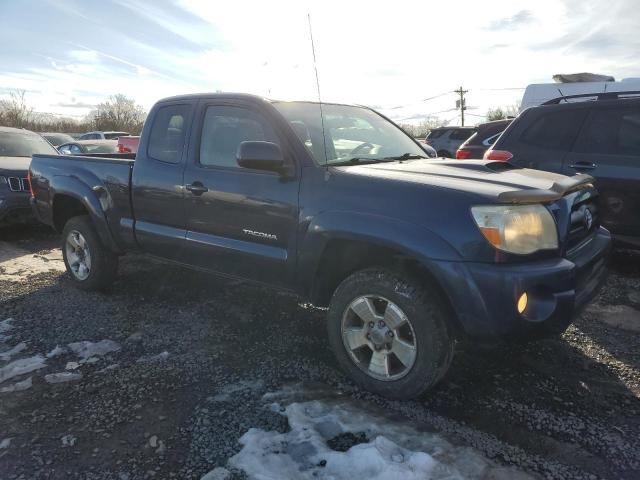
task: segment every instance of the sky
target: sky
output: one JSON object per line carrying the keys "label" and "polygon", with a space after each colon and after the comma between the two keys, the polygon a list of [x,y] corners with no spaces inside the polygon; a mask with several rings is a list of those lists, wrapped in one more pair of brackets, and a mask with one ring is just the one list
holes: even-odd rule
{"label": "sky", "polygon": [[401,122],[415,123],[434,115],[455,125],[460,121],[452,91],[461,86],[467,91],[467,124],[481,121],[488,108],[518,104],[528,83],[549,83],[553,74],[589,71],[622,78],[640,77],[640,34],[640,11],[635,0],[482,0],[417,1],[301,0],[296,1],[194,0],[0,0],[0,97],[15,89],[26,90],[27,101],[38,111],[80,118],[110,95],[124,93],[148,109],[160,98],[185,93],[220,91],[245,92],[281,99],[318,99],[309,24],[310,17],[322,100],[371,105]]}

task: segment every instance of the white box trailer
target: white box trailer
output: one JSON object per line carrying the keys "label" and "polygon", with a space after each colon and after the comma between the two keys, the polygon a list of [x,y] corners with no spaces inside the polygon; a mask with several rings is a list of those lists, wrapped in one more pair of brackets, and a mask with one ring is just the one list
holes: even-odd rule
{"label": "white box trailer", "polygon": [[528,86],[525,90],[520,107],[520,111],[530,107],[539,105],[545,102],[556,98],[570,95],[591,94],[595,94],[609,92],[636,91],[640,91],[640,78],[630,78],[617,82],[586,82],[564,83],[532,84]]}

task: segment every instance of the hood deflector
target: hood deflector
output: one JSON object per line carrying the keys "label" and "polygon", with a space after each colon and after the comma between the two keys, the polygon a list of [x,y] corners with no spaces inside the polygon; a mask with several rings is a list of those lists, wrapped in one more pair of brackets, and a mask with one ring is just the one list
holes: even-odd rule
{"label": "hood deflector", "polygon": [[497,195],[500,202],[517,204],[528,203],[542,203],[555,201],[561,198],[570,192],[592,185],[595,179],[589,175],[583,174],[579,174],[554,182],[550,189],[517,190],[504,192]]}

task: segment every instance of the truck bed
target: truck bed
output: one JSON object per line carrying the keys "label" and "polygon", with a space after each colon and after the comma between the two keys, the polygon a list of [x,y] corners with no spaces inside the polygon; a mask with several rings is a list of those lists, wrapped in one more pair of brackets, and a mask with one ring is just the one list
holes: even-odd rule
{"label": "truck bed", "polygon": [[[130,193],[131,176],[136,154],[102,154],[81,156],[63,155],[33,155],[31,165],[32,181],[36,215],[45,223],[56,226],[52,214],[54,199],[62,195],[73,196],[95,197],[95,192],[105,192],[100,195],[100,202],[104,204],[99,209],[106,219],[109,229],[118,242],[120,219],[125,218],[133,218]],[[46,185],[41,179],[48,179]],[[83,195],[85,188],[89,190]]]}

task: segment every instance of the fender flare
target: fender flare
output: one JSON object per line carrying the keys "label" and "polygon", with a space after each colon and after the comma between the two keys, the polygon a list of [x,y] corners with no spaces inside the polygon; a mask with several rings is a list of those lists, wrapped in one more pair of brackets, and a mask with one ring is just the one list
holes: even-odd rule
{"label": "fender flare", "polygon": [[417,261],[433,273],[431,266],[432,261],[443,260],[458,261],[462,259],[458,251],[438,234],[422,226],[389,217],[345,211],[332,211],[322,213],[314,217],[301,237],[298,253],[298,281],[303,293],[310,295],[325,248],[331,240],[354,240],[396,250]]}
{"label": "fender flare", "polygon": [[56,196],[63,195],[76,199],[86,209],[99,236],[104,245],[115,253],[122,253],[115,240],[110,230],[105,211],[111,207],[112,202],[107,190],[98,183],[97,187],[91,188],[84,182],[75,176],[54,175],[50,183],[51,199],[50,207],[52,214],[52,218],[55,218],[55,211],[54,211]]}

